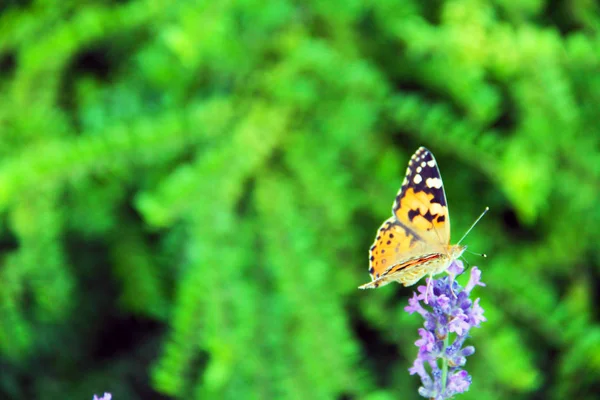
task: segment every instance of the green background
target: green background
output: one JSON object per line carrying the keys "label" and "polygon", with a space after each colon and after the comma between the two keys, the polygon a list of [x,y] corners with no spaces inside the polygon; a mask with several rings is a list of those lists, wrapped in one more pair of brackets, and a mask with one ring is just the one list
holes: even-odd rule
{"label": "green background", "polygon": [[378,227],[389,213],[410,156],[421,144],[435,153],[445,183],[455,241],[487,205],[491,210],[464,242],[474,251],[488,253],[488,259],[466,254],[470,264],[480,266],[487,287],[475,289],[488,319],[469,341],[478,350],[466,363],[474,383],[462,399],[595,399],[600,389],[600,251],[600,207],[600,10],[593,1],[364,0],[80,1],[3,1],[0,12],[0,399],[90,399],[93,393],[113,392],[113,399],[417,399],[418,378],[407,371],[416,354],[420,318],[402,311],[413,289],[393,284],[372,292],[356,288],[369,280],[367,254]]}

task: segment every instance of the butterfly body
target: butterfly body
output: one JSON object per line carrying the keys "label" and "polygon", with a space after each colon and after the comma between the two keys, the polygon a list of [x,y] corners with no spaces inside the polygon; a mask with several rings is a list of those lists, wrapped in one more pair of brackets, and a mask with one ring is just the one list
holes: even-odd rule
{"label": "butterfly body", "polygon": [[449,247],[448,253],[433,253],[407,260],[402,263],[391,268],[372,281],[359,287],[361,289],[374,289],[388,284],[395,281],[406,286],[410,286],[416,283],[425,275],[435,275],[445,271],[453,260],[461,256],[467,246],[454,245]]}
{"label": "butterfly body", "polygon": [[437,164],[431,152],[424,147],[420,147],[411,158],[406,172],[406,176],[392,207],[393,216],[382,224],[370,249],[370,262],[369,271],[372,281],[359,287],[363,289],[376,288],[395,281],[407,286],[413,285],[426,275],[436,275],[446,270],[454,259],[459,257],[467,247],[450,244],[450,223],[443,185]]}

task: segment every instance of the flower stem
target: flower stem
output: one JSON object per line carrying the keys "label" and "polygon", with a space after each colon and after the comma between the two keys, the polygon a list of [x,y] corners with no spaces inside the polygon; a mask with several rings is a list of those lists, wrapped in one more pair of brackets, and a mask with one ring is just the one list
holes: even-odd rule
{"label": "flower stem", "polygon": [[[444,355],[442,358],[442,394],[445,393],[446,388],[447,384],[448,366],[448,358]],[[449,343],[449,335],[448,333],[444,339],[444,353],[445,353]]]}

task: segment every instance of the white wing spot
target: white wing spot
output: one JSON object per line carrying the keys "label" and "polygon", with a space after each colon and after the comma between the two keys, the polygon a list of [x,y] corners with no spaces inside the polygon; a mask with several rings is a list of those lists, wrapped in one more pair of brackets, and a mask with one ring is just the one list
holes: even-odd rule
{"label": "white wing spot", "polygon": [[415,184],[419,184],[422,180],[422,178],[420,174],[416,174],[414,178],[413,179],[413,180]]}
{"label": "white wing spot", "polygon": [[442,187],[442,181],[441,179],[436,177],[437,178],[428,178],[426,181],[426,183],[427,187],[432,188],[436,188],[438,189]]}
{"label": "white wing spot", "polygon": [[425,167],[426,166],[426,162],[424,160],[421,164],[421,167]]}
{"label": "white wing spot", "polygon": [[426,164],[430,167],[434,167],[436,165],[435,160],[431,160]]}
{"label": "white wing spot", "polygon": [[416,172],[419,173],[422,171],[422,167],[417,167]]}

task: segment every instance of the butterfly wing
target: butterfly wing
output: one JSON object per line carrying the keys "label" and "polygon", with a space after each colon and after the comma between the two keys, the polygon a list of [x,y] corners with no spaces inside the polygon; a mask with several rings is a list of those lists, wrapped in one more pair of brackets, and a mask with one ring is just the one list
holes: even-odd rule
{"label": "butterfly wing", "polygon": [[382,224],[378,231],[375,241],[370,249],[370,265],[369,272],[373,281],[385,275],[395,266],[404,263],[408,260],[417,258],[427,252],[427,243],[415,232],[398,221],[395,217],[391,217]]}
{"label": "butterfly wing", "polygon": [[445,250],[449,244],[450,236],[450,223],[445,193],[440,173],[435,159],[431,152],[424,147],[420,147],[411,158],[406,172],[406,176],[393,204],[392,211],[400,223],[415,231],[428,245],[440,250]]}
{"label": "butterfly wing", "polygon": [[[426,148],[420,147],[412,157],[409,163],[404,181],[393,205],[393,217],[385,221],[379,230],[374,243],[370,249],[370,263],[369,272],[373,281],[360,287],[363,288],[374,288],[387,283],[392,280],[397,280],[407,285],[414,283],[418,278],[413,277],[419,268],[435,261],[431,257],[440,258],[437,254],[442,255],[447,251],[450,235],[450,223],[442,180],[434,157]],[[407,274],[410,269],[414,273],[405,281],[399,274]]]}

